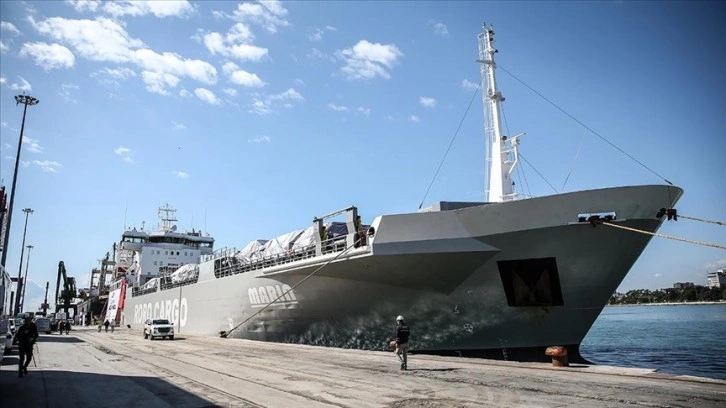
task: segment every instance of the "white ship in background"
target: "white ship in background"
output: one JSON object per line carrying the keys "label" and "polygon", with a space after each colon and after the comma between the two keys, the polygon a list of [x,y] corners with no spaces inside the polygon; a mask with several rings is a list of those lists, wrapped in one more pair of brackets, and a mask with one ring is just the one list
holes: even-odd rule
{"label": "white ship in background", "polygon": [[226,248],[212,252],[212,238],[174,232],[170,224],[158,235],[132,231],[124,233],[119,249],[131,253],[118,258],[119,266],[123,264],[132,289],[117,288],[122,305],[119,319],[141,333],[142,323],[149,318],[169,318],[175,325],[176,334],[219,335],[266,341],[301,343],[349,348],[384,349],[393,317],[403,313],[412,328],[412,347],[415,351],[526,360],[542,359],[547,345],[567,346],[572,360],[577,360],[579,345],[611,296],[652,237],[600,224],[604,222],[654,233],[663,221],[656,216],[660,208],[672,208],[682,193],[681,188],[665,185],[632,186],[591,190],[518,200],[512,188],[511,174],[518,161],[518,138],[502,135],[499,112],[503,98],[496,85],[492,28],[488,27],[479,36],[479,61],[482,73],[487,139],[490,146],[488,203],[437,202],[425,211],[374,217],[368,226],[360,224],[356,206],[314,218],[312,225],[269,240],[255,240],[242,249]]}
{"label": "white ship in background", "polygon": [[124,232],[117,248],[117,252],[115,257],[117,274],[125,274],[129,282],[136,286],[152,286],[161,277],[170,277],[176,280],[187,278],[183,273],[192,267],[180,268],[186,265],[195,265],[199,263],[201,256],[211,254],[213,250],[214,239],[208,235],[203,235],[201,231],[177,232],[176,210],[167,204],[158,210],[159,224],[157,231],[150,232],[133,229]]}

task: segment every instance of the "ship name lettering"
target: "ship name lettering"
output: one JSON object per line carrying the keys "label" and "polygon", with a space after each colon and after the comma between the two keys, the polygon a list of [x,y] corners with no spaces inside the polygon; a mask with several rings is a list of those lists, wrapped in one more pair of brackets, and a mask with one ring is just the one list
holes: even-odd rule
{"label": "ship name lettering", "polygon": [[248,294],[250,305],[255,306],[263,306],[274,301],[274,304],[297,304],[298,302],[294,293],[289,285],[284,284],[282,285],[269,285],[257,287],[252,287],[248,289]]}
{"label": "ship name lettering", "polygon": [[155,319],[160,318],[169,320],[173,323],[177,323],[182,327],[186,326],[188,311],[188,306],[186,297],[179,299],[160,301],[154,303],[150,303],[135,305],[134,310],[134,324],[142,324],[148,319]]}

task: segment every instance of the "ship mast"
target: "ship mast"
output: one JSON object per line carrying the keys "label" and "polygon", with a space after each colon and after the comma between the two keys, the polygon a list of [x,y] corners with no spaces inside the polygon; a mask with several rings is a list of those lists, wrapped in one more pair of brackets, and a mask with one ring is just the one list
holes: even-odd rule
{"label": "ship mast", "polygon": [[169,232],[173,231],[177,228],[174,224],[177,220],[175,216],[176,210],[177,209],[173,209],[168,203],[164,206],[159,208],[158,213],[159,218],[161,222],[159,230],[163,232]]}
{"label": "ship mast", "polygon": [[493,46],[494,40],[494,32],[493,27],[484,25],[482,27],[484,32],[478,35],[479,55],[480,70],[482,83],[482,97],[486,124],[485,126],[488,166],[487,201],[492,202],[499,202],[515,200],[517,194],[513,190],[513,185],[511,176],[518,162],[518,140],[521,134],[510,138],[502,134],[501,117],[501,104],[505,99],[497,88],[495,71],[496,65],[493,55],[498,52]]}

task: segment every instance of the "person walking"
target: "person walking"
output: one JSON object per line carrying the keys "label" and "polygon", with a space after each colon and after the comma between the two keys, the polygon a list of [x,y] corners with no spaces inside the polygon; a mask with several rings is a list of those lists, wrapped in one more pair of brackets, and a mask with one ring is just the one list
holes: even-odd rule
{"label": "person walking", "polygon": [[19,378],[22,378],[23,376],[28,374],[27,368],[33,356],[33,347],[38,337],[38,333],[37,326],[32,321],[32,317],[27,316],[24,323],[16,332],[15,337],[15,341],[17,341],[19,353],[19,361],[18,365],[19,373]]}
{"label": "person walking", "polygon": [[396,350],[395,348],[395,352],[401,364],[400,367],[401,370],[407,370],[407,359],[408,345],[410,333],[409,327],[405,324],[403,316],[399,315],[396,320],[396,326],[394,331]]}
{"label": "person walking", "polygon": [[69,335],[70,327],[71,327],[71,323],[68,321],[66,321],[65,326],[66,335]]}
{"label": "person walking", "polygon": [[108,329],[110,324],[109,320],[105,320],[104,324],[105,328],[105,331],[108,332]]}

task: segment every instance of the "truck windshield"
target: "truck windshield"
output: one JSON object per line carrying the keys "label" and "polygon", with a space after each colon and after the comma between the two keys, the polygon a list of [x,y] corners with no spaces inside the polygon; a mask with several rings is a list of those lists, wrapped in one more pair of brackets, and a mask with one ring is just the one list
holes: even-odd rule
{"label": "truck windshield", "polygon": [[159,325],[165,324],[169,324],[169,321],[165,319],[156,319],[158,320],[153,320],[153,324],[161,324]]}

